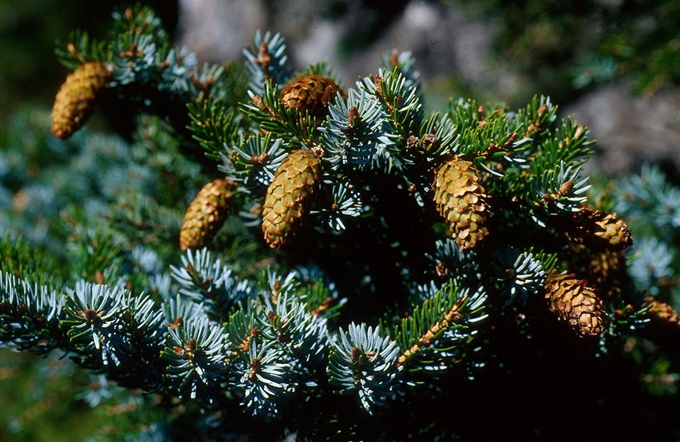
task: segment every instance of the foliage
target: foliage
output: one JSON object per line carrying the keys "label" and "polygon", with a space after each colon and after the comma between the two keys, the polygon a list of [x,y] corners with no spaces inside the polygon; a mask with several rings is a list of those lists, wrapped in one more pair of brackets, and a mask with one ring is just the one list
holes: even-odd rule
{"label": "foliage", "polygon": [[[35,110],[16,117],[13,133],[0,159],[0,197],[14,210],[0,212],[0,344],[5,347],[38,354],[63,354],[96,377],[96,387],[80,395],[92,407],[129,395],[125,438],[172,440],[278,440],[294,432],[300,440],[390,440],[459,437],[484,440],[497,435],[488,420],[535,414],[546,437],[580,434],[581,425],[567,428],[544,415],[557,409],[571,425],[575,415],[596,421],[606,414],[594,411],[600,393],[625,390],[631,400],[655,404],[656,397],[639,392],[639,369],[659,378],[678,366],[674,309],[678,302],[660,284],[678,273],[667,238],[644,241],[629,258],[622,249],[630,243],[630,231],[612,211],[635,197],[659,208],[663,228],[678,228],[673,196],[678,192],[648,171],[645,180],[658,180],[652,187],[633,181],[621,185],[625,197],[588,195],[589,181],[581,167],[592,151],[587,129],[570,118],[558,120],[556,107],[548,97],[536,97],[519,110],[456,98],[441,112],[425,113],[415,64],[409,53],[386,53],[382,69],[329,98],[317,89],[330,81],[304,82],[307,75],[333,76],[331,69],[321,64],[291,76],[282,36],[258,33],[245,53],[245,67],[195,66],[192,54],[173,47],[152,10],[138,6],[117,11],[109,38],[99,41],[75,32],[58,54],[71,69],[90,61],[102,62],[111,73],[107,91],[137,117],[138,131],[131,141],[82,130],[66,142],[49,138],[46,114]],[[183,213],[200,188],[218,175],[236,184],[226,221],[208,247],[180,252],[178,244]],[[279,95],[290,78],[302,79],[298,97],[323,96],[325,112],[286,106]],[[667,407],[644,416],[626,408],[639,424],[626,433],[668,437],[676,428],[649,428],[649,422],[664,418]],[[651,350],[626,350],[628,341],[645,338],[666,348],[650,367]],[[286,240],[267,243],[261,219],[268,219]],[[526,438],[533,430],[519,424],[502,430],[505,437]],[[521,392],[532,399],[525,410],[502,406]],[[566,292],[550,291],[556,275],[569,281]],[[590,430],[592,436],[619,435],[602,424]],[[596,317],[600,322],[586,334],[580,320]],[[654,253],[672,257],[656,260],[654,272],[646,263]],[[585,292],[598,302],[580,303],[579,294]],[[556,394],[540,400],[547,384]],[[660,298],[645,298],[642,289]]]}
{"label": "foliage", "polygon": [[514,62],[513,66],[532,79],[532,83],[557,94],[621,78],[631,79],[637,93],[652,94],[657,90],[680,80],[680,45],[678,40],[680,9],[678,2],[671,0],[658,0],[650,2],[627,0],[606,2],[587,0],[572,2],[525,0],[506,4],[495,0],[480,2],[466,2],[468,9],[486,17],[495,17],[500,25],[496,45],[497,53]]}

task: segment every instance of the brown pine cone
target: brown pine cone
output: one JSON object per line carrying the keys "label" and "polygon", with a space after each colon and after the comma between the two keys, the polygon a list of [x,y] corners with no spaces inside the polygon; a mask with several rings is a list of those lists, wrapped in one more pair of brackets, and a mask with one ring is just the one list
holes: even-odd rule
{"label": "brown pine cone", "polygon": [[268,188],[262,211],[263,218],[262,227],[266,242],[273,248],[279,248],[285,245],[297,232],[304,218],[311,208],[321,175],[321,161],[309,150],[297,150],[290,153],[283,161]]}
{"label": "brown pine cone", "polygon": [[576,279],[574,275],[559,275],[553,271],[548,277],[544,285],[546,293],[545,297],[548,302],[549,310],[557,315],[559,320],[568,322],[571,328],[581,337],[596,336],[602,332],[605,313],[602,307],[602,301],[588,285],[585,280]]}
{"label": "brown pine cone", "polygon": [[280,96],[281,105],[290,109],[296,109],[302,113],[306,111],[312,116],[316,118],[318,125],[328,114],[328,107],[335,99],[339,91],[344,96],[344,91],[337,85],[333,79],[316,75],[302,75],[285,86],[282,90]]}
{"label": "brown pine cone", "polygon": [[237,183],[224,179],[216,179],[203,187],[189,206],[185,214],[180,232],[179,243],[181,250],[202,248],[208,245],[225,222],[233,201],[234,193]]}
{"label": "brown pine cone", "polygon": [[583,244],[594,250],[608,249],[615,251],[625,250],[632,245],[633,238],[627,226],[624,221],[617,217],[615,213],[607,213],[603,211],[589,207],[584,207],[573,215],[566,231],[569,240],[575,243]]}
{"label": "brown pine cone", "polygon": [[488,214],[488,206],[486,202],[487,197],[484,189],[479,182],[479,177],[476,169],[471,162],[455,157],[449,161],[442,164],[436,172],[434,183],[434,200],[441,216],[445,218],[449,224],[453,239],[462,250],[471,249],[489,233],[485,225]]}
{"label": "brown pine cone", "polygon": [[51,131],[54,136],[61,139],[67,139],[75,132],[82,127],[93,114],[96,106],[100,102],[103,95],[108,88],[108,82],[111,75],[110,71],[100,62],[88,62],[75,69],[67,78],[60,88],[56,96],[51,115]]}

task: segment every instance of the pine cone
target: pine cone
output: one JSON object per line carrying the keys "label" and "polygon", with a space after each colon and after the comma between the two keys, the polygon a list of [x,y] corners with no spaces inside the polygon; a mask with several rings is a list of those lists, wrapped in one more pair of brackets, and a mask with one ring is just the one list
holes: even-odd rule
{"label": "pine cone", "polygon": [[61,139],[67,139],[75,132],[83,126],[92,115],[96,106],[100,101],[108,86],[108,81],[111,75],[110,71],[100,62],[89,62],[80,66],[67,76],[66,80],[62,85],[56,96],[51,115],[51,131],[54,136]]}
{"label": "pine cone", "polygon": [[650,302],[649,314],[651,321],[663,326],[668,327],[680,328],[680,315],[674,310],[672,306],[666,303],[659,301],[652,297],[645,297],[645,302]]}
{"label": "pine cone", "polygon": [[616,251],[626,250],[633,243],[633,238],[624,221],[618,218],[615,213],[607,213],[603,211],[589,207],[583,207],[576,213],[573,216],[571,225],[567,229],[567,235],[570,241],[588,246],[593,249],[600,249],[604,248]]}
{"label": "pine cone", "polygon": [[263,215],[262,228],[266,242],[273,248],[280,248],[295,235],[305,216],[311,208],[321,174],[321,161],[309,150],[297,150],[290,153],[283,161],[268,188],[262,211]]}
{"label": "pine cone", "polygon": [[648,313],[649,321],[641,331],[642,335],[646,338],[651,340],[656,344],[669,348],[677,348],[680,338],[680,316],[671,305],[658,300],[651,296],[644,297],[644,302],[648,304],[649,308]]}
{"label": "pine cone", "polygon": [[316,75],[302,75],[285,86],[282,90],[280,96],[281,104],[290,109],[298,109],[303,115],[306,110],[311,116],[316,117],[318,125],[328,114],[328,106],[336,97],[339,91],[344,97],[345,94],[333,79]]}
{"label": "pine cone", "polygon": [[225,179],[216,179],[203,187],[189,206],[185,214],[180,232],[179,243],[181,250],[196,249],[204,247],[210,243],[217,232],[225,222],[233,200],[236,183]]}
{"label": "pine cone", "polygon": [[560,320],[568,322],[571,327],[580,337],[594,336],[599,335],[602,331],[605,312],[602,308],[602,301],[587,284],[585,280],[576,279],[574,275],[558,275],[553,271],[545,281],[546,294],[545,296],[548,301],[550,311],[556,314]]}
{"label": "pine cone", "polygon": [[450,228],[454,240],[462,250],[471,249],[489,233],[485,226],[488,210],[484,188],[479,183],[479,176],[474,166],[471,162],[455,157],[453,159],[441,165],[435,174],[434,189],[434,198],[438,211],[450,224]]}

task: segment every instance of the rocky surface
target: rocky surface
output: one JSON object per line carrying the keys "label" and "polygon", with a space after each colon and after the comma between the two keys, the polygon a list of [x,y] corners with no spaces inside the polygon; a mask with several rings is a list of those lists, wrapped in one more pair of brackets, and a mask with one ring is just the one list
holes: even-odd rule
{"label": "rocky surface", "polygon": [[574,115],[577,120],[590,128],[592,138],[597,140],[598,152],[587,164],[587,168],[598,168],[607,174],[621,174],[631,170],[638,171],[642,162],[671,163],[676,170],[680,170],[680,90],[676,88],[660,91],[649,97],[630,95],[631,87],[623,83],[602,86],[575,102],[563,107],[564,113]]}

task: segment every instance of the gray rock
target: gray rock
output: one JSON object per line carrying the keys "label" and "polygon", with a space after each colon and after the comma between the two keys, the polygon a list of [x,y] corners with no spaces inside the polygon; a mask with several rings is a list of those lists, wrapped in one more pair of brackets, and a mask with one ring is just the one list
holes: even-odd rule
{"label": "gray rock", "polygon": [[617,83],[600,87],[577,101],[563,108],[565,114],[573,114],[579,122],[589,127],[592,138],[597,140],[598,152],[586,165],[587,170],[597,168],[609,175],[616,175],[638,170],[642,162],[670,162],[680,171],[680,91],[677,87],[659,91],[651,96],[632,96],[630,84]]}
{"label": "gray rock", "polygon": [[231,59],[240,59],[243,48],[250,43],[252,34],[257,30],[265,26],[267,18],[262,0],[179,0],[178,45],[187,47],[198,55],[199,60],[218,63]]}

